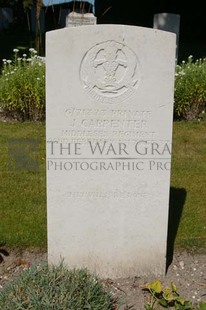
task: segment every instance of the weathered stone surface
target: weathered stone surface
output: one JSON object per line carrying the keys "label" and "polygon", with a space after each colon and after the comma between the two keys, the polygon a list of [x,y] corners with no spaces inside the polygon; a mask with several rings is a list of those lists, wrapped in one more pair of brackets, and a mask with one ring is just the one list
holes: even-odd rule
{"label": "weathered stone surface", "polygon": [[69,267],[86,267],[103,277],[114,278],[154,273],[161,274],[165,273],[170,176],[175,60],[175,34],[147,28],[121,25],[97,25],[91,26],[74,27],[48,32],[46,40],[47,96],[46,119],[47,153],[47,197],[48,219],[48,255],[50,263],[57,263],[62,257]]}

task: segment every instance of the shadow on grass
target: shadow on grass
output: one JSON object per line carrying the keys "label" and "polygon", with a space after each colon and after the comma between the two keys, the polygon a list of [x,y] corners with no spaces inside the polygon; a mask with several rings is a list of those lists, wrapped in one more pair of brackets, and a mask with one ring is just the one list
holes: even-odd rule
{"label": "shadow on grass", "polygon": [[178,229],[182,213],[183,207],[185,203],[187,194],[185,189],[183,188],[178,188],[172,187],[171,186],[170,191],[169,211],[168,226],[167,247],[166,271],[167,273],[168,268],[171,263],[173,259],[174,248],[174,244]]}

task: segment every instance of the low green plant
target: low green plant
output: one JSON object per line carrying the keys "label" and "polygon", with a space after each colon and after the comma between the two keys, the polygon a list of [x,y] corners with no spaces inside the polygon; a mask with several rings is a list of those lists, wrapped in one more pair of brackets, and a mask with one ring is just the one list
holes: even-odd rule
{"label": "low green plant", "polygon": [[206,303],[202,301],[197,307],[194,306],[191,301],[186,300],[182,297],[179,294],[176,286],[171,280],[171,287],[167,287],[163,288],[160,280],[155,280],[157,281],[147,283],[143,288],[143,290],[147,290],[150,294],[150,299],[145,305],[145,309],[148,310],[153,310],[157,309],[164,308],[168,309],[169,308],[177,310],[206,310]]}
{"label": "low green plant", "polygon": [[34,310],[38,309],[63,310],[67,309],[74,310],[92,309],[93,310],[109,310],[116,309],[116,306],[111,294],[105,289],[99,280],[86,269],[68,270],[62,263],[56,266],[50,266],[46,263],[37,265],[33,265],[21,273],[20,276],[8,284],[0,293],[0,301],[1,309],[8,310],[32,309]]}
{"label": "low green plant", "polygon": [[194,120],[203,118],[206,111],[206,58],[194,60],[192,56],[189,56],[187,62],[183,61],[181,64],[176,66],[175,86],[174,99],[174,118],[179,119]]}
{"label": "low green plant", "polygon": [[30,55],[23,54],[21,58],[18,49],[14,49],[14,55],[13,60],[9,60],[3,59],[3,64],[2,73],[0,77],[0,106],[4,114],[11,118],[15,118],[22,121],[27,120],[37,121],[45,119],[45,63],[44,58],[38,56],[35,49],[31,48],[29,51]]}

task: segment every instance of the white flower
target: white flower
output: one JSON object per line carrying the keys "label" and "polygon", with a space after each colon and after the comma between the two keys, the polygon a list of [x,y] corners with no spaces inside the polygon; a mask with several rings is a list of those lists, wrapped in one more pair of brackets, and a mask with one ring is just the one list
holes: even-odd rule
{"label": "white flower", "polygon": [[13,49],[14,54],[15,53],[18,53],[19,51],[19,49]]}
{"label": "white flower", "polygon": [[23,57],[27,57],[27,54],[23,54]]}
{"label": "white flower", "polygon": [[11,60],[7,60],[7,63],[10,64],[13,62]]}
{"label": "white flower", "polygon": [[180,75],[185,75],[185,72],[184,71],[180,71],[179,74]]}
{"label": "white flower", "polygon": [[45,57],[41,56],[38,56],[38,59],[42,62],[44,63],[45,61]]}
{"label": "white flower", "polygon": [[33,60],[30,58],[28,58],[27,61],[30,62]]}
{"label": "white flower", "polygon": [[37,52],[34,48],[30,48],[29,51],[32,53],[37,54]]}

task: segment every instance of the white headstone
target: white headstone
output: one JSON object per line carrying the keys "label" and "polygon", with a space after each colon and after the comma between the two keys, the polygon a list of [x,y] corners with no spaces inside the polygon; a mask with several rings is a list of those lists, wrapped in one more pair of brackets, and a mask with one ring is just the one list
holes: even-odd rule
{"label": "white headstone", "polygon": [[79,13],[73,11],[69,13],[66,19],[66,27],[73,27],[87,25],[95,25],[96,23],[96,18],[93,13],[83,13],[85,14]]}
{"label": "white headstone", "polygon": [[114,278],[154,273],[161,274],[165,273],[170,182],[171,148],[172,134],[175,57],[175,35],[168,32],[133,26],[119,25],[97,25],[92,26],[72,27],[46,33],[46,75],[47,94],[46,117],[47,157],[47,197],[48,219],[48,262],[56,264],[62,259],[70,267],[85,267],[101,276]]}
{"label": "white headstone", "polygon": [[154,15],[153,24],[153,28],[156,29],[162,30],[174,33],[176,34],[176,61],[178,58],[178,51],[179,37],[180,19],[180,15],[176,14],[168,13],[160,13]]}

